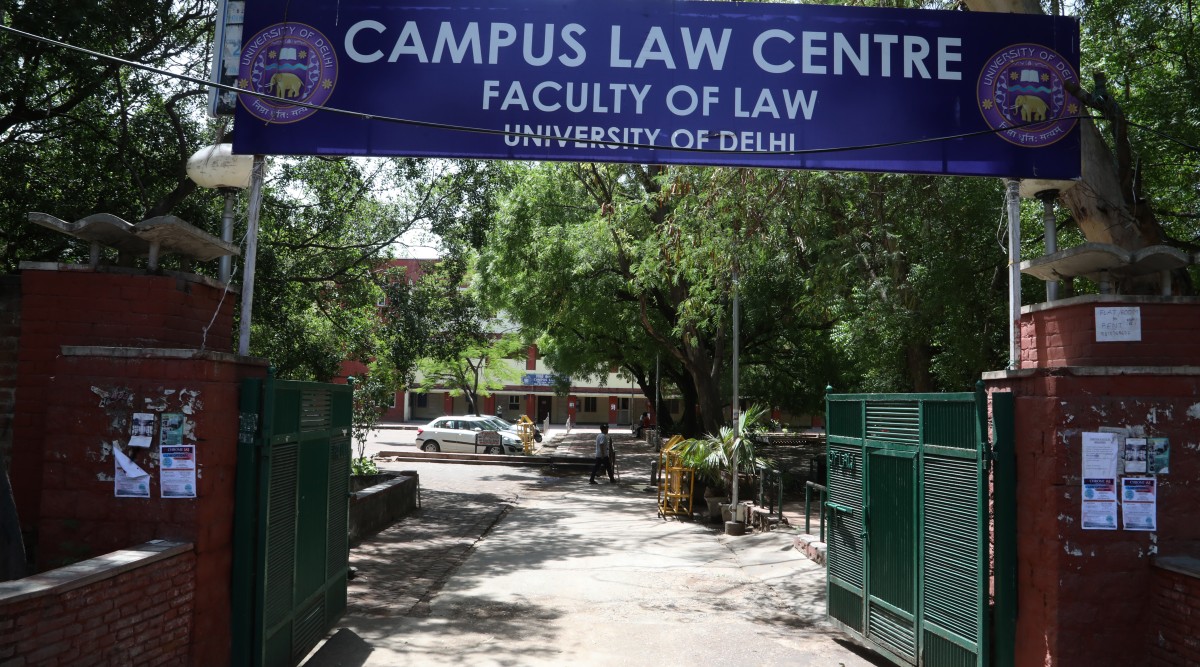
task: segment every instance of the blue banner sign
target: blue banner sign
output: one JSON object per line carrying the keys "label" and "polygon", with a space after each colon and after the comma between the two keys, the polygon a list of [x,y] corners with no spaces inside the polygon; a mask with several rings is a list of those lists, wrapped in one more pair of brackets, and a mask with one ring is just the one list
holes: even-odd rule
{"label": "blue banner sign", "polygon": [[274,98],[240,94],[234,145],[237,153],[452,157],[718,165],[1068,179],[1080,177],[1080,105],[1069,89],[1078,82],[1079,26],[1074,18],[1009,14],[785,4],[646,0],[438,0],[431,2],[364,0],[256,0],[247,4],[237,86]]}
{"label": "blue banner sign", "polygon": [[554,374],[541,373],[527,373],[522,376],[522,386],[553,386],[558,376]]}

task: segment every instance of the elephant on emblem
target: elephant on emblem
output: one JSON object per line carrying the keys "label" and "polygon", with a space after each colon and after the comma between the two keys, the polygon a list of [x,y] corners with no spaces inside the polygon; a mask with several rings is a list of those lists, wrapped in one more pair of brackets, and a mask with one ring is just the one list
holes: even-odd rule
{"label": "elephant on emblem", "polygon": [[1036,121],[1045,121],[1048,109],[1047,103],[1042,99],[1035,95],[1019,95],[1015,97],[1014,105],[1014,109],[1020,109],[1021,118],[1023,122]]}
{"label": "elephant on emblem", "polygon": [[302,82],[300,78],[294,74],[285,72],[282,72],[271,75],[269,90],[278,97],[289,98],[298,97],[302,87]]}

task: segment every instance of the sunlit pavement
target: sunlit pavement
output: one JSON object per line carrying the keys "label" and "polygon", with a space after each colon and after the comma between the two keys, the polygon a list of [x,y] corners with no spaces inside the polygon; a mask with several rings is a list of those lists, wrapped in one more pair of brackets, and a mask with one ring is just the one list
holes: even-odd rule
{"label": "sunlit pavement", "polygon": [[[728,537],[699,522],[660,518],[650,477],[653,449],[626,434],[616,433],[620,483],[589,485],[585,473],[542,467],[467,466],[405,461],[393,469],[416,469],[421,476],[423,509],[352,550],[351,559],[359,574],[350,584],[348,609],[336,633],[304,663],[313,667],[337,665],[669,665],[700,660],[701,664],[853,666],[887,664],[824,624],[824,570],[793,549],[793,531]],[[596,430],[578,429],[546,438],[559,455],[568,452],[591,456]]]}

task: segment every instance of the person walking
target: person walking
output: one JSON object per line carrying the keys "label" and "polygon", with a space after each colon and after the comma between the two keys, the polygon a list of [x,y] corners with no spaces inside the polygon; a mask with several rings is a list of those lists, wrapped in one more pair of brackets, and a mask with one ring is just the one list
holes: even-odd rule
{"label": "person walking", "polygon": [[598,471],[606,470],[611,483],[615,483],[614,472],[610,455],[613,450],[612,440],[608,433],[608,424],[600,424],[600,433],[596,436],[595,460],[590,479],[590,484],[597,484],[595,478]]}

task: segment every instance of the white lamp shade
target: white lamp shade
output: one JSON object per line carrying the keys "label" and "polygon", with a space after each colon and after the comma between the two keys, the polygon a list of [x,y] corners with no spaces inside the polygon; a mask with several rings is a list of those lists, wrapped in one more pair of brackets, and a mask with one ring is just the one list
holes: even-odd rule
{"label": "white lamp shade", "polygon": [[200,149],[187,160],[186,169],[188,176],[201,187],[210,188],[248,188],[253,162],[253,155],[233,155],[231,143],[223,143]]}

